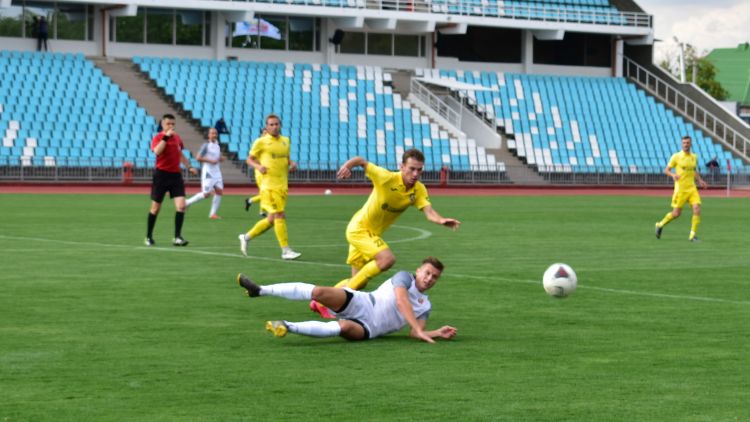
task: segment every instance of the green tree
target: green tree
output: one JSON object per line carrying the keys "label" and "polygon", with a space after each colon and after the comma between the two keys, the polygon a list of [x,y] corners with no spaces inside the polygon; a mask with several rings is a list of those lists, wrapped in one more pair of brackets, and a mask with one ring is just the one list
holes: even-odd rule
{"label": "green tree", "polygon": [[[702,89],[717,100],[724,100],[728,97],[729,93],[723,88],[718,80],[716,80],[716,67],[709,60],[703,57],[697,59],[692,63],[688,65],[687,72],[687,80],[695,83]],[[694,74],[695,76],[695,80],[693,80]]]}
{"label": "green tree", "polygon": [[[684,44],[684,56],[686,79],[687,82],[693,82],[710,95],[717,100],[723,100],[728,97],[728,93],[716,79],[716,68],[710,61],[706,59],[707,52],[698,52],[694,46],[690,44]],[[668,52],[659,64],[659,66],[679,79],[680,74],[679,57],[679,52]]]}

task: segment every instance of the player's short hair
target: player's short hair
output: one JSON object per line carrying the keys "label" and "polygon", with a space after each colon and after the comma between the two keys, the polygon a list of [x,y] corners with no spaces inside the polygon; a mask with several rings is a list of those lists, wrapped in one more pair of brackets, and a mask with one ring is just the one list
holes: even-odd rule
{"label": "player's short hair", "polygon": [[267,115],[265,119],[265,123],[268,124],[268,120],[273,118],[274,119],[278,120],[279,124],[281,124],[281,120],[279,116],[273,113],[271,113]]}
{"label": "player's short hair", "polygon": [[434,257],[431,256],[427,256],[422,262],[423,266],[425,264],[429,264],[436,268],[437,269],[442,272],[444,268],[444,264],[441,261]]}
{"label": "player's short hair", "polygon": [[688,135],[686,135],[684,136],[680,139],[685,140],[687,139],[692,141],[692,138]]}
{"label": "player's short hair", "polygon": [[175,116],[171,114],[167,113],[168,114],[164,114],[161,120],[170,119],[175,120]]}
{"label": "player's short hair", "polygon": [[425,162],[425,158],[423,153],[419,150],[415,148],[413,148],[404,152],[403,156],[402,157],[402,164],[405,164],[410,157],[416,161],[424,163]]}

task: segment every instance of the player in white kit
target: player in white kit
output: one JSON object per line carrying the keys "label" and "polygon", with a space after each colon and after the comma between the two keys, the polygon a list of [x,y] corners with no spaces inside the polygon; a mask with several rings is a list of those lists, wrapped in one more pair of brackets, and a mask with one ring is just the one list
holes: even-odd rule
{"label": "player in white kit", "polygon": [[186,208],[197,202],[207,198],[214,192],[211,208],[209,214],[209,218],[214,219],[221,219],[217,214],[223,192],[223,179],[220,167],[220,162],[225,160],[218,142],[218,131],[214,128],[210,128],[207,134],[207,141],[201,147],[196,157],[197,161],[202,163],[201,179],[202,191],[189,198],[186,202]]}
{"label": "player in white kit", "polygon": [[457,329],[451,326],[443,326],[434,330],[425,330],[431,310],[431,304],[425,292],[435,284],[443,271],[443,264],[433,256],[424,259],[414,274],[404,271],[399,272],[385,282],[373,292],[365,292],[344,288],[317,286],[305,283],[284,283],[260,286],[256,284],[243,274],[237,276],[238,283],[246,290],[249,297],[266,296],[274,296],[303,301],[315,300],[335,311],[337,320],[325,322],[319,321],[291,322],[283,320],[266,322],[266,329],[278,337],[284,337],[288,332],[315,337],[329,337],[340,336],[349,340],[367,340],[398,331],[407,325],[411,328],[409,336],[430,343],[435,343],[434,338],[450,339],[456,335]]}

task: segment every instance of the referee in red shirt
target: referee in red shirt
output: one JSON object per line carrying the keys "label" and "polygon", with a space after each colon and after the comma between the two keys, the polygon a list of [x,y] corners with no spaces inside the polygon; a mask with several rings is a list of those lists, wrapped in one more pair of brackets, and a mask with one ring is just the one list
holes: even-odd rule
{"label": "referee in red shirt", "polygon": [[148,218],[147,235],[145,242],[146,246],[151,246],[155,244],[153,237],[153,229],[164,198],[168,191],[174,202],[176,211],[175,218],[175,236],[173,242],[173,246],[187,246],[188,241],[181,237],[181,231],[184,219],[185,203],[185,190],[180,163],[184,165],[192,175],[197,175],[197,170],[190,165],[190,161],[183,154],[184,145],[180,137],[175,131],[175,117],[170,114],[165,114],[161,121],[162,132],[155,135],[151,142],[151,148],[156,155],[156,168],[153,175],[151,195],[151,205]]}

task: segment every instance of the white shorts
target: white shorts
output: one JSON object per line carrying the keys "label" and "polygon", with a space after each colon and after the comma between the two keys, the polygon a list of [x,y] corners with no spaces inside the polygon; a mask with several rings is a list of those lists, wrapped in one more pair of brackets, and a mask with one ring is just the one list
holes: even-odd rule
{"label": "white shorts", "polygon": [[372,325],[374,314],[375,303],[370,294],[365,292],[358,291],[345,287],[344,289],[353,294],[351,301],[346,305],[345,309],[341,312],[336,313],[337,318],[351,320],[362,325],[366,332],[366,338],[373,338],[378,335],[373,332]]}
{"label": "white shorts", "polygon": [[215,188],[223,189],[224,187],[223,183],[223,179],[220,174],[218,177],[216,176],[209,178],[203,176],[201,183],[203,193],[207,193],[211,192]]}

